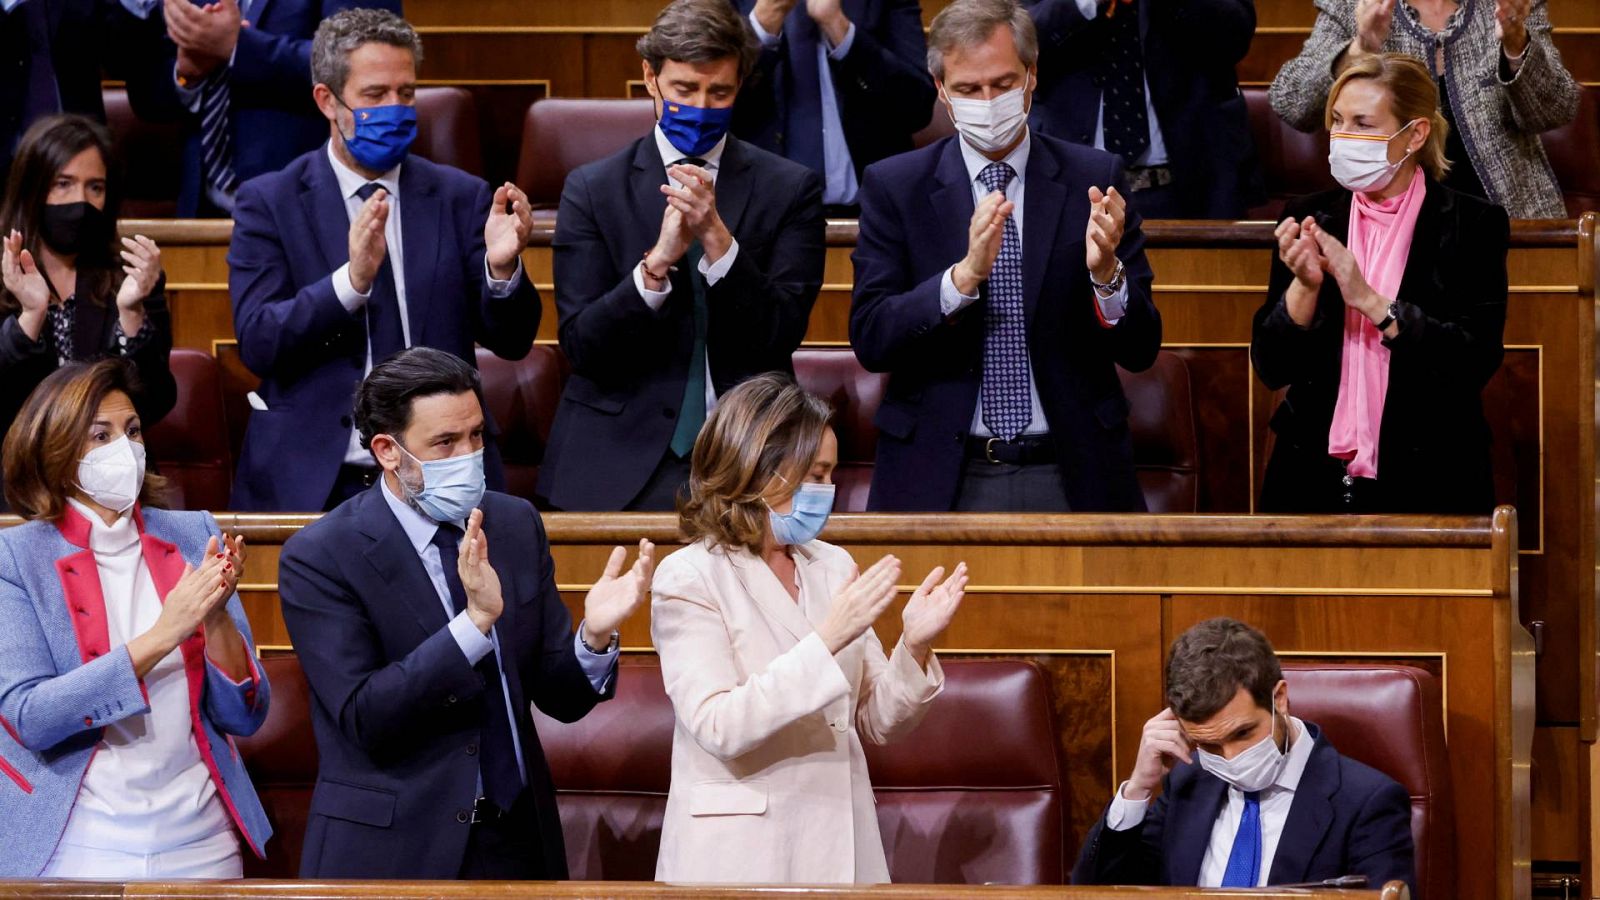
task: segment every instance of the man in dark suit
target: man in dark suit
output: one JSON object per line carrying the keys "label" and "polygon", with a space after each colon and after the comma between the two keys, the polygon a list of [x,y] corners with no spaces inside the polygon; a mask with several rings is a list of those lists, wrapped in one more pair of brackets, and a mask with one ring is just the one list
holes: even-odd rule
{"label": "man in dark suit", "polygon": [[385,472],[380,482],[289,539],[283,550],[280,571],[283,614],[313,696],[312,716],[319,757],[300,874],[306,878],[566,878],[566,859],[551,777],[530,714],[529,702],[559,721],[574,722],[616,691],[618,625],[644,601],[653,571],[653,546],[642,540],[636,563],[624,574],[625,549],[615,548],[603,574],[584,600],[585,619],[576,636],[557,587],[546,535],[537,512],[524,500],[483,490],[484,417],[478,372],[450,353],[415,347],[376,366],[361,387],[356,406],[362,440]]}
{"label": "man in dark suit", "polygon": [[639,44],[646,86],[657,103],[658,127],[616,155],[577,169],[565,183],[553,245],[561,346],[574,368],[559,403],[537,491],[553,508],[569,510],[671,510],[679,487],[686,483],[694,440],[718,396],[750,376],[773,370],[792,372],[791,355],[803,338],[822,278],[824,257],[820,175],[726,134],[735,98],[759,51],[748,24],[725,0],[678,0],[664,9]]}
{"label": "man in dark suit", "polygon": [[1042,45],[1039,66],[1039,84],[1031,120],[1040,133],[1113,152],[1124,158],[1131,192],[1130,203],[1146,218],[1237,219],[1263,195],[1263,184],[1251,138],[1245,102],[1239,91],[1234,67],[1246,56],[1255,30],[1254,0],[1024,0],[1037,26]]}
{"label": "man in dark suit", "polygon": [[[238,184],[259,175],[276,172],[326,139],[326,124],[312,101],[312,38],[321,22],[342,10],[359,7],[380,8],[400,15],[401,0],[161,0],[172,52],[166,83],[170,111],[184,118],[187,127],[178,210],[180,217],[227,216],[233,211]],[[332,52],[346,53],[353,48],[339,47]]]}
{"label": "man in dark suit", "polygon": [[926,68],[926,48],[918,0],[737,0],[739,9],[747,15],[762,47],[758,62],[735,107],[734,133],[769,151],[782,155],[824,175],[824,203],[839,213],[854,218],[859,179],[867,164],[912,148],[912,135],[928,124],[936,93]]}
{"label": "man in dark suit", "polygon": [[1028,132],[1025,115],[1037,51],[1032,22],[1011,0],[957,0],[936,18],[930,31],[930,62],[960,135],[869,167],[863,189],[850,334],[857,357],[868,370],[892,374],[875,421],[880,434],[869,507],[876,510],[967,511],[1141,511],[1145,508],[1132,463],[1127,404],[1114,366],[1139,371],[1153,364],[1162,334],[1137,214],[1124,210],[1121,163],[1113,156]]}
{"label": "man in dark suit", "polygon": [[[238,510],[326,510],[372,485],[379,471],[357,440],[350,413],[353,388],[371,365],[408,346],[431,346],[473,362],[475,341],[506,359],[520,359],[530,350],[540,318],[539,297],[519,262],[533,230],[530,207],[522,192],[508,183],[493,191],[478,177],[405,154],[416,134],[414,100],[420,43],[411,26],[389,12],[357,8],[337,14],[319,27],[313,56],[317,61],[315,94],[332,136],[327,144],[298,158],[284,170],[247,182],[240,190],[228,259],[234,320],[244,363],[263,380],[252,406],[231,505]],[[490,486],[504,485],[498,452],[491,441],[487,460]]]}
{"label": "man in dark suit", "polygon": [[1196,624],[1173,643],[1166,670],[1167,708],[1146,723],[1132,774],[1087,837],[1073,873],[1074,884],[1141,884],[1216,887],[1250,887],[1314,882],[1349,875],[1364,875],[1372,888],[1399,879],[1416,888],[1410,797],[1403,787],[1384,774],[1341,755],[1315,725],[1291,716],[1288,689],[1272,646],[1260,632],[1237,620],[1218,618]]}

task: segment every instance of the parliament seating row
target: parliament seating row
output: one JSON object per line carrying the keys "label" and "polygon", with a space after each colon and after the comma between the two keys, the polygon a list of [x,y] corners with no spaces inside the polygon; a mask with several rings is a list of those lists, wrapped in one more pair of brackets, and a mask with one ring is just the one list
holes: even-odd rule
{"label": "parliament seating row", "polygon": [[[578,166],[613,153],[647,131],[653,121],[653,108],[649,100],[585,99],[547,99],[530,104],[524,117],[520,150],[514,180],[538,207],[555,208],[567,173]],[[172,216],[177,192],[180,131],[177,125],[144,123],[135,118],[124,90],[105,90],[107,114],[129,176],[123,213],[130,218]],[[1267,200],[1249,211],[1249,218],[1276,218],[1286,198],[1335,187],[1327,168],[1327,133],[1305,134],[1290,128],[1272,112],[1265,88],[1251,87],[1243,90],[1267,189]],[[461,87],[427,87],[418,90],[419,134],[414,153],[480,175],[486,175],[479,114],[473,94]],[[1583,88],[1579,114],[1573,123],[1541,135],[1571,216],[1600,207],[1600,85]],[[938,112],[916,139],[919,146],[952,133],[948,117]]]}
{"label": "parliament seating row", "polygon": [[[179,393],[174,410],[152,429],[149,438],[154,470],[170,479],[175,508],[225,510],[249,406],[241,396],[230,396],[224,386],[224,364],[204,351],[177,347],[170,358]],[[1130,427],[1138,476],[1152,512],[1195,512],[1198,508],[1200,460],[1188,366],[1180,356],[1163,350],[1154,366],[1141,374],[1119,370],[1131,406]],[[509,493],[532,500],[542,458],[569,365],[557,346],[538,343],[525,359],[508,362],[479,347],[476,358],[483,377],[485,403],[498,428]],[[874,420],[888,376],[865,371],[848,348],[805,348],[793,354],[798,382],[833,403],[839,447],[836,508],[843,513],[866,510],[878,437]]]}
{"label": "parliament seating row", "polygon": [[[891,876],[900,883],[1058,884],[1066,881],[1076,850],[1064,841],[1065,768],[1073,764],[1058,753],[1056,712],[1047,675],[1027,660],[946,659],[946,688],[917,729],[894,745],[866,747]],[[655,659],[628,656],[619,675],[616,697],[576,723],[566,726],[535,711],[536,725],[558,794],[570,873],[575,880],[652,880],[670,777],[673,714]],[[1423,897],[1456,896],[1453,789],[1445,750],[1443,701],[1439,679],[1424,670],[1401,665],[1289,664],[1285,668],[1294,714],[1317,723],[1343,752],[1396,778],[1412,797],[1412,831],[1417,847],[1417,884]],[[266,848],[268,860],[246,860],[248,877],[293,878],[297,873],[318,759],[310,724],[312,698],[296,656],[267,655],[262,662],[275,691],[266,725],[238,745],[277,834]],[[973,741],[973,734],[1005,735],[1004,741]]]}

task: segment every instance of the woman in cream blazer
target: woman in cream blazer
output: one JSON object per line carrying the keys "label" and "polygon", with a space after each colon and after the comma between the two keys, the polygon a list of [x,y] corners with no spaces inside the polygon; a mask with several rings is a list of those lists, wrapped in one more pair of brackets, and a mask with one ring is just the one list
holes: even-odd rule
{"label": "woman in cream blazer", "polygon": [[696,441],[688,497],[680,503],[682,527],[695,542],[662,561],[653,581],[652,632],[676,718],[671,781],[656,875],[662,881],[769,883],[886,882],[889,878],[862,741],[886,742],[911,732],[943,685],[943,672],[929,648],[959,606],[967,580],[964,563],[945,579],[942,566],[930,573],[905,606],[903,636],[888,656],[870,626],[895,597],[901,564],[888,555],[860,575],[848,552],[815,539],[832,507],[831,474],[838,454],[828,406],[779,374],[748,380],[723,398]]}

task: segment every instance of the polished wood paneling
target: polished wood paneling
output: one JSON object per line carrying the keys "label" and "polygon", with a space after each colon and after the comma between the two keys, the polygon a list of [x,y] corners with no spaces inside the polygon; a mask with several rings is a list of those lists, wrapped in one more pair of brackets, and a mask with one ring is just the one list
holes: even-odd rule
{"label": "polished wood paneling", "polygon": [[1532,818],[1532,836],[1534,859],[1579,859],[1583,857],[1587,799],[1583,792],[1564,791],[1564,786],[1582,781],[1582,770],[1588,766],[1588,748],[1579,739],[1578,730],[1571,727],[1537,729],[1533,745],[1531,781],[1532,803],[1540,812]]}

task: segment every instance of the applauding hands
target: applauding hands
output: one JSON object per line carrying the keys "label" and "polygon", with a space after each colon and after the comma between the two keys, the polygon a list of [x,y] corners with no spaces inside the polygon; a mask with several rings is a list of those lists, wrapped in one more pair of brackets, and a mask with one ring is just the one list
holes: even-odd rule
{"label": "applauding hands", "polygon": [[[902,570],[900,561],[892,555],[886,555],[866,570],[851,578],[835,599],[827,617],[817,631],[830,651],[836,654],[866,632],[894,599],[897,582]],[[919,664],[925,666],[932,644],[948,627],[963,598],[968,576],[966,564],[961,562],[946,579],[944,567],[936,567],[914,592],[903,613],[903,641]]]}

